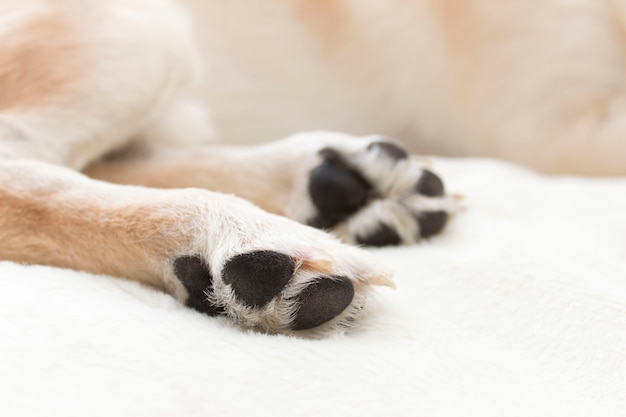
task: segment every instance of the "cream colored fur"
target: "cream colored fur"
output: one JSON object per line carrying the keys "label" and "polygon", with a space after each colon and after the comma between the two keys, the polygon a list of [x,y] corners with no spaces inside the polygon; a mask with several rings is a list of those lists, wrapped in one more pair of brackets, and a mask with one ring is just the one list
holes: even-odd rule
{"label": "cream colored fur", "polygon": [[[0,257],[15,261],[45,264],[123,276],[166,289],[183,301],[187,295],[172,279],[172,259],[195,253],[221,267],[228,257],[246,250],[276,250],[291,254],[302,269],[285,295],[312,281],[317,274],[350,276],[362,301],[368,284],[390,284],[389,272],[367,260],[367,255],[319,232],[255,209],[243,200],[208,191],[157,191],[98,182],[71,170],[112,181],[158,187],[194,186],[241,195],[268,210],[305,222],[312,214],[305,183],[308,174],[320,161],[319,150],[332,144],[385,198],[334,230],[348,239],[373,230],[381,221],[401,231],[401,240],[411,244],[420,231],[411,210],[435,209],[454,213],[458,207],[453,197],[423,198],[410,194],[423,169],[413,160],[396,169],[369,147],[378,137],[352,138],[341,134],[313,133],[248,150],[222,148],[206,159],[183,158],[166,162],[169,174],[159,179],[160,154],[155,142],[183,145],[206,142],[214,135],[207,112],[213,112],[219,137],[232,141],[264,141],[309,128],[393,134],[420,151],[491,155],[511,159],[546,171],[591,174],[625,174],[625,154],[623,8],[609,0],[407,1],[304,1],[234,0],[230,2],[153,0],[0,0],[0,213]],[[245,324],[271,331],[287,331],[292,310],[284,298],[277,316],[268,310],[250,319],[248,313],[228,310]],[[101,160],[133,144],[137,153],[129,159]]]}
{"label": "cream colored fur", "polygon": [[[147,144],[163,138],[181,144],[206,140],[212,134],[203,108],[185,95],[200,79],[202,65],[195,48],[188,14],[168,1],[1,0],[0,9],[0,101],[0,259],[32,264],[43,264],[113,275],[138,281],[169,292],[184,303],[189,295],[173,272],[173,261],[182,256],[198,256],[211,268],[216,291],[225,286],[219,282],[224,262],[238,254],[266,249],[289,255],[297,265],[285,294],[289,295],[321,276],[343,276],[351,278],[356,293],[353,304],[325,327],[342,326],[361,310],[370,284],[392,285],[388,269],[369,261],[367,253],[341,243],[326,233],[268,213],[237,197],[198,189],[164,190],[118,185],[94,180],[77,172],[111,152],[124,148],[137,141]],[[241,194],[250,175],[259,183],[275,181],[275,176],[266,162],[255,164],[252,171],[244,171],[242,164],[250,163],[236,156],[242,151],[224,149],[225,161],[222,174],[242,178],[231,183],[213,178],[210,168],[198,171],[192,179],[180,175],[188,160],[179,160],[176,169],[179,175],[168,176],[168,187],[197,186]],[[270,332],[287,332],[297,306],[294,301],[279,297],[269,305],[248,314],[229,301],[226,289],[217,301],[224,305],[231,318],[248,327],[255,327]],[[287,146],[287,155],[281,155],[283,174],[304,164]],[[257,205],[277,206],[283,197],[279,192],[270,196],[258,193]],[[262,149],[251,150],[259,162],[266,158]],[[149,158],[158,159],[158,153],[149,147]],[[141,183],[150,187],[164,184]]]}
{"label": "cream colored fur", "polygon": [[[502,157],[552,173],[624,174],[626,150],[624,105],[626,36],[625,7],[617,0],[471,0],[460,2],[449,0],[344,0],[322,1],[298,0],[234,0],[227,2],[192,0],[129,0],[97,1],[2,0],[0,7],[4,36],[17,29],[32,42],[63,40],[64,31],[45,30],[45,25],[28,23],[38,14],[52,14],[55,19],[62,18],[71,33],[71,41],[84,57],[38,62],[38,68],[62,65],[71,87],[91,92],[80,100],[80,110],[55,105],[27,127],[35,134],[50,136],[51,125],[78,112],[83,116],[60,133],[68,143],[86,124],[108,138],[107,145],[133,134],[177,142],[201,141],[213,136],[206,115],[210,108],[220,137],[225,141],[247,143],[275,140],[302,130],[337,130],[357,134],[381,133],[400,138],[415,152]],[[102,153],[102,140],[72,158],[72,165],[79,168]],[[109,106],[120,105],[101,98],[112,91],[132,110],[117,114]],[[4,113],[4,130],[25,128],[23,119]],[[118,41],[105,49],[96,51],[91,42],[106,37]],[[31,86],[21,92],[39,91]],[[94,109],[91,118],[84,108]]]}
{"label": "cream colored fur", "polygon": [[323,128],[358,134],[378,133],[400,138],[415,152],[454,155],[480,155],[507,159],[550,173],[626,175],[626,6],[619,0],[329,0],[233,0],[226,2],[198,0],[180,0],[192,13],[203,54],[209,61],[209,76],[199,96],[209,104],[220,136],[244,143],[272,140],[297,131]]}

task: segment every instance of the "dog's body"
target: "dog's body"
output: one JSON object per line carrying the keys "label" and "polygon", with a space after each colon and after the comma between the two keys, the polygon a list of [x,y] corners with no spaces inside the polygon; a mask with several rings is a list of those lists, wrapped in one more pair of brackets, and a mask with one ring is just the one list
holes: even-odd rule
{"label": "dog's body", "polygon": [[[164,289],[192,307],[210,314],[225,313],[244,325],[277,332],[346,324],[363,305],[369,284],[390,284],[388,271],[374,264],[360,250],[343,244],[324,233],[260,210],[241,199],[197,188],[239,195],[268,211],[334,232],[349,242],[379,245],[412,242],[439,232],[457,206],[435,175],[424,169],[393,141],[375,136],[356,138],[330,133],[309,133],[266,145],[245,148],[190,146],[205,141],[212,135],[207,110],[212,104],[219,133],[238,141],[253,141],[299,129],[322,128],[393,133],[425,148],[453,152],[478,152],[515,159],[546,170],[602,174],[626,173],[626,130],[620,93],[624,79],[622,33],[618,3],[595,1],[446,1],[284,1],[254,0],[217,1],[123,0],[0,0],[0,213],[0,259],[46,264],[126,277]],[[154,147],[156,141],[188,145],[177,152]],[[135,144],[134,150],[112,159],[102,157]],[[580,28],[586,35],[571,39]],[[163,190],[115,183],[174,189]]]}
{"label": "dog's body", "polygon": [[232,0],[226,6],[216,1],[182,0],[183,5],[193,12],[203,54],[208,60],[211,77],[199,96],[209,105],[220,135],[229,140],[245,142],[274,140],[296,131],[315,129],[335,130],[360,135],[374,132],[401,139],[411,152],[487,156],[507,159],[549,173],[605,175],[626,175],[626,3],[619,0],[324,0]]}

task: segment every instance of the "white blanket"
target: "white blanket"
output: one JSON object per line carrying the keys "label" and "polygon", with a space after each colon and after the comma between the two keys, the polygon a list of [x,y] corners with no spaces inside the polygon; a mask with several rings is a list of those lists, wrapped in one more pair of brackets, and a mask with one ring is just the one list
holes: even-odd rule
{"label": "white blanket", "polygon": [[481,160],[435,160],[437,170],[445,177],[449,191],[465,194],[468,208],[452,222],[443,235],[416,246],[372,251],[372,255],[396,269],[397,290],[378,289],[375,303],[355,330],[319,341],[244,332],[223,319],[210,318],[180,306],[171,297],[123,280],[51,268],[0,263],[0,416],[263,416],[515,416],[626,416],[626,179],[545,178],[503,163]]}

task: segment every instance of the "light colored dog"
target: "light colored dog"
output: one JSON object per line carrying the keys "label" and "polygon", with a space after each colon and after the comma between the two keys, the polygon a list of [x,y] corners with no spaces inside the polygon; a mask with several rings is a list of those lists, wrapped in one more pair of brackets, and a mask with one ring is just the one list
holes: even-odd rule
{"label": "light colored dog", "polygon": [[[548,171],[599,174],[626,174],[623,108],[624,54],[620,3],[607,1],[471,0],[460,2],[448,0],[324,0],[179,0],[0,0],[0,258],[104,273],[136,280],[168,291],[181,302],[209,314],[224,313],[242,325],[272,332],[334,328],[349,324],[365,304],[370,284],[392,285],[389,272],[363,252],[303,223],[332,231],[346,242],[375,245],[411,243],[439,232],[458,206],[438,177],[411,158],[395,141],[378,136],[353,137],[336,133],[306,133],[268,144],[247,147],[201,146],[212,134],[207,109],[211,108],[220,134],[234,141],[259,141],[298,130],[321,127],[356,132],[376,131],[401,136],[411,149],[485,154],[509,158]],[[156,143],[184,145],[175,150]]]}

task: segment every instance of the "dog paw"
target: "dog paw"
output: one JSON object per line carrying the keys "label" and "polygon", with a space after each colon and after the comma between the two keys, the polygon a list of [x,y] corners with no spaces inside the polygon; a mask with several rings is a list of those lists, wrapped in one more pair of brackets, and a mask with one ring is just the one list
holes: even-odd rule
{"label": "dog paw", "polygon": [[297,185],[287,216],[320,229],[329,230],[347,242],[370,246],[382,246],[414,243],[420,240],[441,233],[452,214],[458,211],[459,205],[456,197],[446,194],[444,184],[438,176],[416,160],[411,158],[401,146],[392,140],[375,136],[360,138],[334,133],[316,132],[301,134],[289,139],[292,146],[299,144],[300,159],[307,160],[297,168],[299,177],[304,179]]}
{"label": "dog paw", "polygon": [[240,325],[270,333],[290,333],[307,329],[320,335],[327,331],[349,327],[365,307],[373,285],[393,286],[390,271],[374,262],[368,253],[358,248],[346,245],[324,232],[281,217],[268,214],[253,207],[243,205],[228,208],[221,221],[223,229],[215,232],[216,218],[208,229],[209,234],[184,253],[176,256],[170,263],[171,274],[179,288],[171,291],[189,307],[210,315],[226,315]]}

